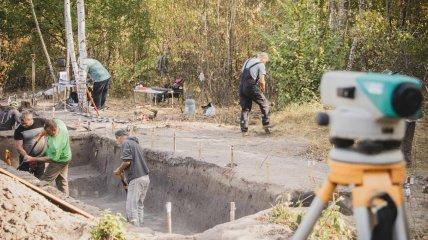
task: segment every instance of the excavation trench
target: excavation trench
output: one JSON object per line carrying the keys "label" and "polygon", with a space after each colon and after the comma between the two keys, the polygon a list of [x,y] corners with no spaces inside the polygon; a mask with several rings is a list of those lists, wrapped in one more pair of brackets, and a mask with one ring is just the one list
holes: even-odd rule
{"label": "excavation trench", "polygon": [[[202,232],[219,224],[229,221],[230,210],[228,205],[232,201],[236,203],[236,219],[271,207],[279,195],[285,192],[289,193],[293,202],[303,201],[303,205],[308,206],[312,199],[313,194],[312,189],[306,191],[286,189],[277,185],[247,181],[236,176],[235,172],[217,165],[196,160],[190,157],[183,157],[167,152],[144,149],[145,158],[151,171],[150,176],[150,186],[144,204],[144,226],[156,231],[166,232],[166,213],[165,206],[166,202],[172,202],[173,233],[190,234]],[[119,166],[121,162],[120,156],[121,150],[114,140],[94,134],[85,134],[71,133],[71,144],[73,155],[69,170],[70,195],[74,198],[102,210],[107,209],[125,215],[125,205],[126,193],[122,186],[121,181],[112,174],[113,170]],[[0,134],[0,153],[7,149],[13,151],[16,166],[18,153],[14,150],[12,133]],[[345,197],[346,201],[340,202],[341,212],[347,215],[351,214],[349,197],[349,193],[341,192],[340,195]]]}
{"label": "excavation trench", "polygon": [[[183,234],[189,234],[201,232],[214,226],[229,221],[229,202],[236,201],[236,217],[239,218],[270,207],[281,189],[270,185],[247,182],[234,177],[232,172],[213,164],[197,161],[191,158],[182,158],[166,152],[157,152],[145,149],[145,156],[150,168],[150,186],[144,203],[145,207],[145,226],[154,230],[164,232],[166,224],[165,202],[172,201],[173,232]],[[93,135],[81,135],[72,137],[72,144],[73,158],[69,169],[70,189],[70,195],[88,204],[104,209],[110,209],[115,212],[125,213],[125,204],[126,194],[119,179],[112,175],[113,170],[120,164],[120,148],[113,140],[91,134]]]}

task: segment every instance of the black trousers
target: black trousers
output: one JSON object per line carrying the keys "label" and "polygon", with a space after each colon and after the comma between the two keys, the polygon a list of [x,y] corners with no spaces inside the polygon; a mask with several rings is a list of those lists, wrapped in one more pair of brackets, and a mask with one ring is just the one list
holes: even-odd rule
{"label": "black trousers", "polygon": [[43,162],[38,162],[36,163],[36,167],[30,172],[30,167],[28,163],[27,162],[23,162],[23,158],[21,155],[19,158],[19,165],[18,170],[23,171],[27,171],[29,172],[34,174],[34,176],[40,179],[40,178],[43,174],[45,169],[45,163]]}
{"label": "black trousers", "polygon": [[95,82],[93,88],[93,96],[94,102],[97,108],[100,109],[104,108],[109,86],[110,79],[109,79],[99,82]]}
{"label": "black trousers", "polygon": [[240,98],[241,114],[240,124],[242,132],[247,132],[248,130],[249,114],[252,108],[252,101],[259,105],[262,116],[262,122],[263,126],[269,125],[269,105],[268,101],[264,95],[256,84],[252,82],[246,83],[240,83],[239,94]]}

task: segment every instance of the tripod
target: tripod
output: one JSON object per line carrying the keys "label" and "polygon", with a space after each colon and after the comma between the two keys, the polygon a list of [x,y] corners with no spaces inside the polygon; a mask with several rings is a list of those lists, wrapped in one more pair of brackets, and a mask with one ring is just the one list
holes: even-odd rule
{"label": "tripod", "polygon": [[[338,185],[355,186],[352,190],[352,199],[353,211],[356,224],[357,235],[359,240],[372,240],[383,239],[408,240],[408,231],[405,213],[402,186],[405,180],[406,171],[401,152],[397,149],[382,152],[378,154],[367,154],[348,149],[333,148],[330,153],[330,159],[328,163],[331,170],[326,181],[316,195],[307,213],[299,226],[292,239],[297,240],[307,239],[311,232],[313,227],[320,216],[323,210],[330,200],[335,189]],[[373,209],[378,209],[374,213]]]}

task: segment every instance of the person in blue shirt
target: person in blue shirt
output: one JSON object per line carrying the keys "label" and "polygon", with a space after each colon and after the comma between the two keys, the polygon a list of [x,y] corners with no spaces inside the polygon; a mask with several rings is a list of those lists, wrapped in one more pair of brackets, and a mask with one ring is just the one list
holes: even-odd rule
{"label": "person in blue shirt", "polygon": [[90,58],[85,59],[81,60],[81,64],[84,70],[86,70],[89,76],[94,82],[93,89],[93,97],[95,105],[99,109],[104,109],[110,81],[111,81],[111,76],[107,69],[101,64],[98,60]]}

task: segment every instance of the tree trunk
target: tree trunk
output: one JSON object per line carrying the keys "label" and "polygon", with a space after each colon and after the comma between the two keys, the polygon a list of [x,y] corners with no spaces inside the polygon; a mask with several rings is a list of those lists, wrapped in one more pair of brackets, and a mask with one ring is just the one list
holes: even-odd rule
{"label": "tree trunk", "polygon": [[354,63],[355,58],[356,48],[358,44],[358,40],[357,37],[354,37],[350,50],[349,54],[347,67],[346,69],[347,71],[351,71]]}
{"label": "tree trunk", "polygon": [[71,13],[70,6],[70,0],[64,0],[64,11],[65,25],[66,37],[67,47],[67,51],[70,57],[71,64],[74,76],[76,81],[78,80],[79,76],[78,72],[79,72],[78,64],[77,64],[75,51],[74,44],[74,39],[72,29]]}
{"label": "tree trunk", "polygon": [[228,54],[227,58],[228,70],[228,75],[231,85],[233,82],[233,62],[235,51],[235,29],[236,9],[236,0],[231,0],[230,7],[230,15],[228,33]]}
{"label": "tree trunk", "polygon": [[34,19],[35,25],[40,39],[44,53],[46,57],[48,65],[50,72],[52,78],[54,83],[57,81],[54,69],[48,52],[42,35],[37,18],[34,7],[33,1],[31,0],[30,1],[31,8],[32,12],[32,15]]}
{"label": "tree trunk", "polygon": [[87,57],[86,41],[85,26],[85,15],[84,0],[77,0],[77,7],[78,29],[78,37],[79,59],[79,81],[76,83],[79,100],[79,105],[81,109],[84,109],[87,104],[86,91],[87,91],[86,82],[87,73],[86,70],[86,65],[82,63],[82,59],[86,59]]}
{"label": "tree trunk", "polygon": [[345,6],[345,0],[330,0],[329,3],[330,12],[329,17],[329,27],[333,30],[338,31],[342,31],[344,28],[346,22],[347,14],[347,10]]}
{"label": "tree trunk", "polygon": [[[354,36],[353,41],[351,46],[349,55],[348,60],[347,69],[348,71],[352,70],[355,59],[356,49],[359,43],[359,40],[357,36]],[[359,12],[360,14],[364,12],[366,9],[366,1],[364,0],[358,0]]]}

